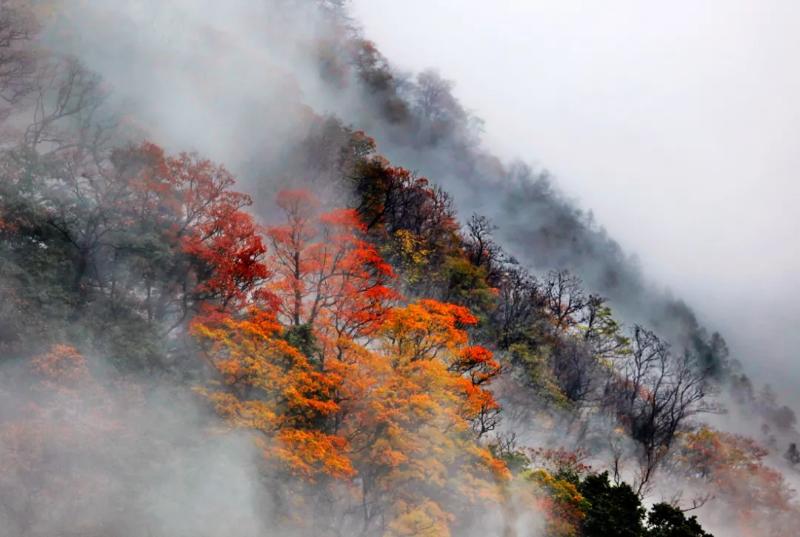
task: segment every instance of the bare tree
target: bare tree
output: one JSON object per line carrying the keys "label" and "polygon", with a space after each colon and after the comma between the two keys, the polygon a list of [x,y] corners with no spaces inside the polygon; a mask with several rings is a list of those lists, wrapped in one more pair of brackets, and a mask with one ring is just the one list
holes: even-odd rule
{"label": "bare tree", "polygon": [[568,338],[556,345],[552,353],[552,362],[553,372],[564,395],[570,400],[576,403],[583,403],[592,397],[596,392],[602,378],[599,372],[599,364],[588,345],[579,340]]}
{"label": "bare tree", "polygon": [[100,88],[100,78],[85,69],[76,59],[53,59],[39,70],[33,84],[34,101],[33,106],[33,118],[24,135],[24,143],[26,147],[46,156],[67,149],[76,149],[102,145],[108,129],[98,120],[97,113],[104,100],[104,95]]}
{"label": "bare tree", "polygon": [[453,82],[442,78],[435,70],[425,70],[417,76],[415,99],[417,108],[422,116],[430,121],[462,117],[464,112],[457,100],[452,95]]}
{"label": "bare tree", "polygon": [[486,271],[487,279],[491,284],[495,284],[501,279],[501,265],[504,255],[502,249],[494,240],[493,233],[497,228],[487,217],[473,214],[467,224],[464,240],[464,248],[471,263],[476,266],[481,267]]}
{"label": "bare tree", "polygon": [[498,305],[492,313],[493,323],[498,329],[498,342],[501,348],[506,349],[511,345],[520,341],[538,318],[543,317],[544,297],[541,288],[541,283],[524,269],[518,265],[511,265],[504,269],[498,285],[499,293]]}
{"label": "bare tree", "polygon": [[36,55],[32,49],[30,42],[37,29],[37,24],[31,12],[20,2],[9,0],[0,0],[0,98],[8,105],[14,105],[32,89],[32,78],[36,68]]}
{"label": "bare tree", "polygon": [[668,345],[652,332],[637,325],[633,330],[631,354],[618,366],[618,371],[610,377],[605,393],[605,401],[640,447],[640,473],[637,483],[637,492],[644,492],[655,471],[668,452],[676,435],[690,417],[712,410],[705,400],[709,388],[706,372],[700,369],[694,356],[688,352],[677,355],[673,354]]}
{"label": "bare tree", "polygon": [[578,320],[578,314],[586,307],[587,299],[582,288],[582,280],[566,271],[551,271],[547,276],[543,286],[543,290],[546,308],[556,329],[563,332],[577,324]]}

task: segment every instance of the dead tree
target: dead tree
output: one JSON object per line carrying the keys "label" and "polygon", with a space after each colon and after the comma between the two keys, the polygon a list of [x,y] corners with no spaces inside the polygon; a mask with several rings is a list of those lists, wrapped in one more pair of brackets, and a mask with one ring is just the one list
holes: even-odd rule
{"label": "dead tree", "polygon": [[576,325],[578,321],[578,314],[586,307],[587,299],[583,290],[581,280],[567,271],[553,271],[548,274],[542,289],[547,310],[557,331],[563,332]]}
{"label": "dead tree", "polygon": [[677,355],[671,352],[670,347],[651,331],[636,326],[633,331],[631,354],[618,365],[618,370],[611,376],[605,391],[605,404],[617,417],[640,448],[640,473],[637,483],[637,492],[643,493],[658,466],[668,452],[677,434],[692,416],[712,410],[705,398],[709,389],[706,372],[699,368],[695,357],[687,351]]}

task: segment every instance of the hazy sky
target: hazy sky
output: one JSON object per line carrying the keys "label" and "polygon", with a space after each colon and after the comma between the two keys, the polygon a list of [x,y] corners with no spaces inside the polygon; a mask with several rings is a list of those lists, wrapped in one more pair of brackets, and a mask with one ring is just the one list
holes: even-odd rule
{"label": "hazy sky", "polygon": [[[455,93],[467,107],[486,120],[486,141],[501,157],[521,157],[552,170],[562,189],[589,210],[629,252],[637,253],[648,276],[689,300],[712,326],[722,328],[738,350],[761,362],[764,347],[774,356],[766,368],[800,357],[791,350],[800,344],[800,180],[800,1],[714,0],[677,2],[536,0],[352,0],[353,12],[367,33],[397,67],[411,71],[432,67],[456,83]],[[800,376],[800,360],[793,363],[797,380]]]}

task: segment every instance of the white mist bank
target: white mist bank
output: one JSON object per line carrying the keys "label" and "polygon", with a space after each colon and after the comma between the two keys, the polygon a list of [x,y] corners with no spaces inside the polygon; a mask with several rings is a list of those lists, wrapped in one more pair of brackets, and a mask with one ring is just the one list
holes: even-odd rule
{"label": "white mist bank", "polygon": [[401,68],[417,71],[432,66],[456,82],[455,94],[484,120],[487,142],[500,155],[533,159],[554,172],[565,191],[579,200],[626,250],[637,254],[646,275],[695,305],[707,323],[724,332],[737,356],[782,374],[762,378],[780,384],[789,398],[800,373],[794,365],[800,340],[794,327],[800,324],[800,244],[795,237],[800,228],[800,184],[794,178],[800,164],[794,141],[800,136],[800,71],[791,67],[800,52],[800,40],[793,28],[800,19],[800,8],[794,2],[681,2],[657,7],[623,0],[601,5],[572,2],[404,2],[353,0],[354,11],[366,33]]}

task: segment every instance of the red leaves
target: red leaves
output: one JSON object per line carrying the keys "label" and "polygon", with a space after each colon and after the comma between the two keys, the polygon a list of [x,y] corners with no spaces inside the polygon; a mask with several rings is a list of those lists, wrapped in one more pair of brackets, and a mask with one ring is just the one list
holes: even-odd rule
{"label": "red leaves", "polygon": [[241,209],[252,202],[247,195],[231,190],[236,179],[223,167],[191,154],[183,153],[173,157],[167,156],[161,148],[151,143],[144,143],[137,148],[115,153],[114,162],[120,173],[120,180],[127,180],[134,190],[134,199],[118,209],[128,215],[131,221],[146,222],[147,228],[156,230],[172,250],[187,254],[191,261],[186,279],[193,282],[188,292],[204,315],[219,312],[240,310],[252,300],[269,297],[256,292],[259,286],[270,274],[262,261],[266,248],[251,216]]}
{"label": "red leaves", "polygon": [[177,157],[163,159],[157,163],[156,169],[166,173],[161,179],[172,187],[172,195],[176,203],[175,208],[183,220],[181,228],[183,249],[205,265],[205,273],[196,289],[204,298],[216,298],[218,307],[223,311],[229,307],[240,308],[245,305],[251,291],[270,274],[261,260],[266,250],[251,217],[239,209],[251,203],[246,195],[228,190],[236,181],[226,169],[203,159],[199,160],[183,152]]}
{"label": "red leaves", "polygon": [[283,191],[278,196],[278,204],[285,212],[287,224],[270,228],[268,232],[273,248],[271,266],[275,276],[271,283],[278,300],[279,313],[284,321],[291,325],[313,324],[324,335],[335,338],[345,334],[352,338],[367,333],[375,327],[391,301],[397,298],[397,294],[388,285],[394,275],[390,265],[384,262],[373,246],[361,238],[364,228],[355,211],[342,209],[318,214],[319,203],[308,191]]}
{"label": "red leaves", "polygon": [[205,280],[199,283],[196,290],[206,296],[218,298],[220,308],[224,310],[231,304],[242,307],[249,297],[248,293],[254,290],[257,285],[268,278],[269,273],[262,260],[266,248],[256,232],[254,224],[249,216],[239,211],[230,210],[226,213],[220,210],[217,217],[201,225],[184,239],[184,251],[203,261],[210,269]]}
{"label": "red leaves", "polygon": [[462,350],[458,359],[451,367],[455,370],[462,374],[468,375],[473,384],[477,386],[485,383],[496,377],[500,372],[500,365],[494,358],[492,352],[481,346],[471,346]]}

